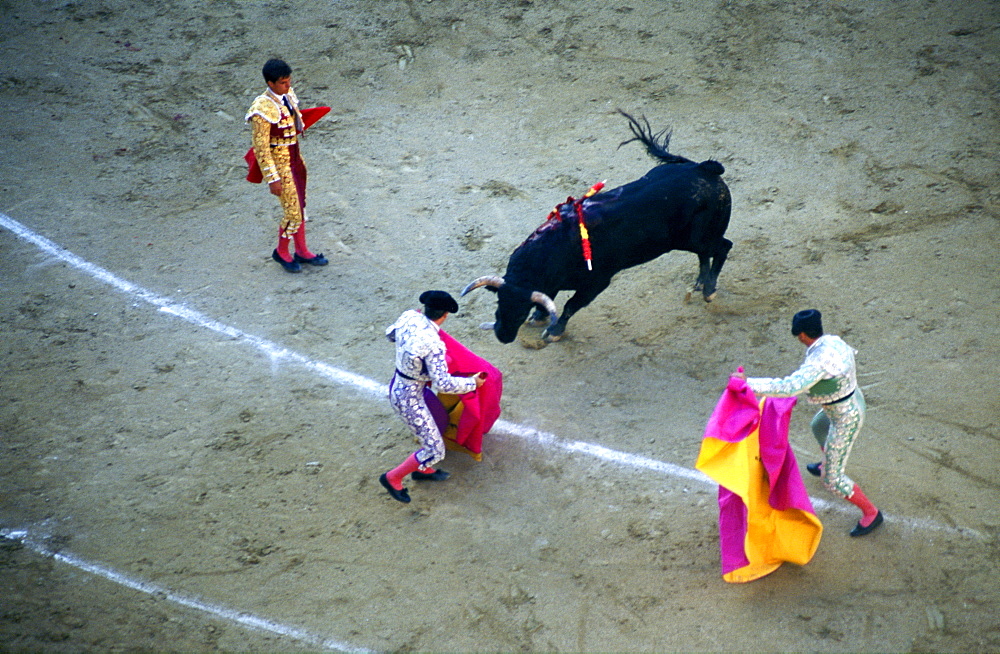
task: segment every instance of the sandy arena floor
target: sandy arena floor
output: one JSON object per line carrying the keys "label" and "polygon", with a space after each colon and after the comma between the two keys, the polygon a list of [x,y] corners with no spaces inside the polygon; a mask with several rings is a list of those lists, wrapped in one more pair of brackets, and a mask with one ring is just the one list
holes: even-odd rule
{"label": "sandy arena floor", "polygon": [[[60,651],[182,650],[577,651],[1000,651],[1000,458],[998,200],[1000,4],[987,0],[638,2],[421,0],[374,2],[0,0],[2,139],[0,154],[0,453],[0,649]],[[732,249],[715,303],[682,302],[696,270],[695,256],[678,252],[621,274],[599,299],[571,320],[566,339],[542,349],[502,344],[476,327],[494,313],[494,295],[474,292],[445,328],[505,372],[504,426],[488,436],[483,462],[451,454],[446,485],[411,485],[412,505],[396,504],[378,486],[377,475],[403,458],[413,443],[378,390],[392,372],[392,350],[381,332],[428,287],[457,292],[476,276],[502,273],[508,256],[557,203],[603,179],[615,187],[641,176],[654,164],[630,137],[618,107],[673,130],[672,150],[691,159],[719,159],[733,194]],[[807,477],[826,531],[814,560],[742,586],[720,579],[714,486],[690,478],[705,421],[736,365],[758,375],[783,375],[798,366],[803,348],[787,333],[791,314],[809,306],[823,310],[828,328],[855,346],[871,414],[848,470],[887,514],[886,526],[864,540],[846,536],[858,513]],[[279,207],[263,188],[244,182],[245,110],[263,87],[259,66],[272,55],[289,61],[302,105],[333,108],[302,140],[309,169],[310,242],[332,265],[290,276],[270,260]],[[801,464],[817,459],[807,407],[795,411],[791,438]]]}

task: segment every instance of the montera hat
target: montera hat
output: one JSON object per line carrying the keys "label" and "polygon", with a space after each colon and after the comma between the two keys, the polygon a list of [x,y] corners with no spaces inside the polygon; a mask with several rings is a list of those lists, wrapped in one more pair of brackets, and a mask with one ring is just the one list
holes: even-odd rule
{"label": "montera hat", "polygon": [[436,290],[427,290],[419,296],[419,300],[426,308],[437,310],[442,310],[451,313],[456,313],[459,309],[457,302],[450,294],[444,291]]}
{"label": "montera hat", "polygon": [[822,318],[820,311],[813,309],[809,309],[800,311],[793,316],[791,330],[792,335],[797,336],[801,333],[823,333]]}

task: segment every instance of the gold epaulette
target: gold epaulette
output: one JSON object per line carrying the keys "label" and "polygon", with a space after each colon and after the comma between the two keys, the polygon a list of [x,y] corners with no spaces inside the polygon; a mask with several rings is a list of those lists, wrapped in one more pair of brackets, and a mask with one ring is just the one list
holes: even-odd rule
{"label": "gold epaulette", "polygon": [[265,95],[259,95],[254,101],[246,115],[245,120],[248,122],[253,115],[259,115],[272,124],[277,124],[281,118],[281,112],[279,107],[274,100]]}

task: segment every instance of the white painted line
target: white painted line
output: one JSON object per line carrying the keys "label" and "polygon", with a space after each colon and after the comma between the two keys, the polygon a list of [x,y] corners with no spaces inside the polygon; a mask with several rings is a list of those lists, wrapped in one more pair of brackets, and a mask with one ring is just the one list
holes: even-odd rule
{"label": "white painted line", "polygon": [[[584,442],[564,440],[553,434],[514,424],[499,419],[490,433],[505,433],[525,439],[533,439],[542,444],[572,452],[580,453],[639,470],[647,470],[716,487],[716,482],[700,471],[637,455],[613,450],[602,446]],[[983,535],[978,531],[970,528],[947,526],[931,520],[908,518],[882,511],[886,522],[914,531],[937,531],[983,539]],[[852,514],[856,511],[843,503],[810,496],[810,500],[815,510],[819,510],[842,514]]]}
{"label": "white painted line", "polygon": [[[91,263],[32,231],[7,215],[0,213],[0,225],[44,252],[61,260],[119,291],[150,304],[189,323],[247,343],[268,355],[274,364],[285,361],[301,365],[341,385],[355,388],[383,400],[387,394],[387,386],[364,377],[309,358],[265,339],[207,317],[203,314],[118,277],[105,269]],[[26,531],[0,531],[2,535],[19,540],[35,551],[132,589],[152,595],[164,597],[172,602],[247,626],[289,637],[311,645],[337,651],[352,652],[366,652],[297,628],[178,594],[151,584],[133,579],[106,567],[84,561],[65,553],[53,551],[34,541]],[[673,464],[612,449],[596,444],[562,439],[554,434],[500,420],[495,425],[493,431],[507,434],[573,453],[578,453],[638,470],[647,470],[678,478],[714,486],[714,482],[701,472]],[[885,514],[888,522],[915,530],[942,531],[963,535],[983,536],[976,530],[950,527],[930,521],[909,519]],[[817,498],[810,498],[816,508],[846,513],[845,507]]]}
{"label": "white painted line", "polygon": [[565,450],[569,452],[581,453],[626,467],[657,472],[682,479],[686,479],[714,486],[715,482],[699,471],[642,456],[614,450],[603,446],[579,441],[569,441],[550,433],[519,425],[498,419],[490,433],[503,433],[527,440],[535,440],[541,444]]}
{"label": "white painted line", "polygon": [[54,559],[78,569],[103,578],[141,593],[162,598],[174,603],[245,626],[286,637],[327,650],[354,653],[370,652],[370,650],[356,648],[302,629],[285,625],[247,613],[208,603],[193,597],[182,595],[165,588],[127,576],[110,568],[85,561],[71,554],[50,549],[39,539],[27,530],[0,529],[0,535],[9,540],[17,541],[38,554]]}
{"label": "white painted line", "polygon": [[[33,244],[40,249],[120,291],[150,304],[189,323],[247,343],[268,355],[274,363],[287,362],[301,365],[343,386],[354,387],[382,400],[388,395],[387,386],[364,377],[309,358],[270,341],[207,317],[203,314],[118,277],[105,269],[87,261],[31,230],[5,214],[0,213],[0,224],[20,238]],[[597,444],[563,439],[554,434],[500,420],[495,425],[492,432],[507,434],[573,453],[579,453],[636,470],[646,470],[713,486],[715,482],[699,471],[657,460],[608,448]],[[981,533],[971,528],[953,527],[928,520],[907,518],[883,512],[887,521],[913,530],[936,531],[983,538]],[[809,497],[815,508],[846,514],[853,510],[839,502],[835,504],[824,499]]]}
{"label": "white painted line", "polygon": [[116,276],[107,270],[85,260],[48,239],[33,232],[20,223],[0,212],[0,224],[20,238],[33,244],[44,252],[61,260],[119,291],[156,307],[161,311],[175,316],[189,323],[247,343],[266,354],[276,363],[287,361],[305,366],[341,385],[351,386],[380,397],[387,396],[387,387],[359,375],[342,370],[321,362],[317,362],[266,339],[250,334],[230,325],[224,324],[169,298],[162,296]]}
{"label": "white painted line", "polygon": [[[48,239],[35,233],[7,215],[0,213],[0,225],[36,247],[120,291],[150,304],[189,323],[244,342],[267,354],[274,363],[287,362],[301,365],[338,384],[358,389],[383,400],[387,394],[387,386],[364,377],[309,358],[273,342],[210,318],[197,311],[118,277],[105,269],[83,259]],[[581,454],[637,470],[646,470],[677,478],[714,486],[714,482],[699,471],[654,459],[611,449],[597,444],[563,439],[553,434],[501,420],[495,424],[493,431],[510,435],[569,452]],[[887,522],[918,531],[940,531],[953,534],[982,538],[981,534],[973,529],[953,527],[927,520],[911,519],[886,513]],[[843,513],[848,511],[848,507],[818,498],[810,498],[815,508]],[[183,598],[176,598],[176,602],[213,613],[224,610]],[[91,564],[67,561],[111,579],[114,572]],[[118,575],[124,585],[132,587],[143,582],[134,582]],[[238,622],[244,614],[230,612]],[[288,629],[290,634],[299,630],[272,625],[276,628]],[[170,593],[157,588],[156,593]],[[306,633],[307,638],[317,638]]]}

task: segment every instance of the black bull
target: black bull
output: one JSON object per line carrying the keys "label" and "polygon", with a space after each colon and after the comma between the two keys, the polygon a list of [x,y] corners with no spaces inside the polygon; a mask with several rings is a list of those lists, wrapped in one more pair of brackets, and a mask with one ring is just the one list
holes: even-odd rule
{"label": "black bull", "polygon": [[[725,167],[713,160],[696,163],[668,152],[670,133],[653,134],[647,121],[644,126],[623,111],[635,137],[624,142],[641,141],[650,155],[662,162],[638,180],[583,200],[581,204],[592,250],[592,271],[584,259],[577,210],[574,203],[567,202],[512,253],[504,276],[479,277],[462,291],[462,296],[482,285],[498,294],[498,304],[492,329],[500,342],[511,343],[534,306],[537,310],[533,320],[540,321],[548,314],[550,322],[543,335],[547,342],[561,337],[570,318],[593,301],[610,283],[616,272],[650,261],[673,249],[693,252],[699,257],[699,274],[693,290],[700,290],[706,302],[714,299],[718,276],[733,244],[724,235],[731,217],[731,192],[721,177]],[[558,316],[553,300],[562,289],[575,291]]]}

